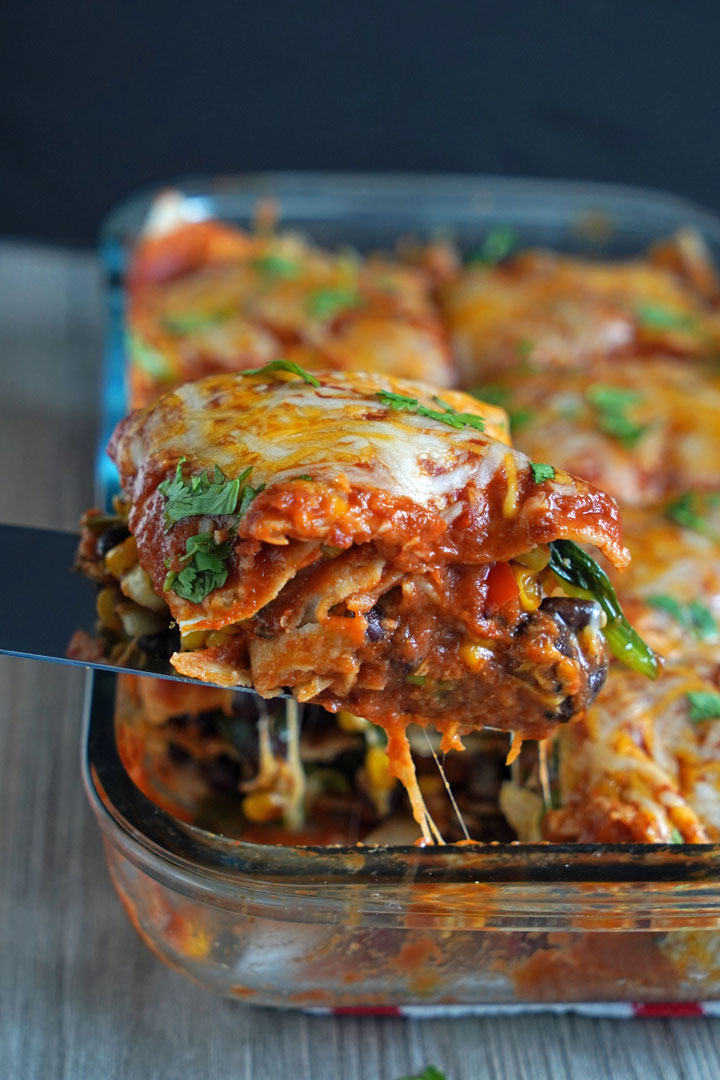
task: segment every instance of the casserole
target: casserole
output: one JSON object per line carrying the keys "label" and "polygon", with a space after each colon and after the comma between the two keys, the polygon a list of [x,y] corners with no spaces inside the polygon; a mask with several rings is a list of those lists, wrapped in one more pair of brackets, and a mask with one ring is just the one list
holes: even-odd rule
{"label": "casserole", "polygon": [[[109,775],[98,769],[92,738],[89,743],[88,788],[104,831],[113,880],[140,933],[169,961],[218,991],[261,1003],[371,1005],[434,1002],[573,1000],[692,1000],[717,996],[715,949],[717,870],[714,845],[591,845],[507,846],[449,851],[447,864],[439,854],[395,849],[363,852],[311,851],[318,877],[308,876],[294,849],[236,845],[244,861],[228,861],[227,841],[165,819],[142,804],[156,826],[161,820],[168,831],[152,832],[143,812],[128,827],[108,793]],[[720,248],[720,226],[714,217],[686,203],[658,194],[590,185],[454,178],[324,178],[295,176],[182,184],[197,213],[247,223],[258,195],[274,194],[289,224],[306,228],[320,244],[348,240],[364,250],[391,246],[400,234],[424,241],[441,229],[455,229],[466,250],[480,244],[492,224],[514,227],[523,245],[541,245],[574,253],[631,256],[682,225],[697,226],[716,253]],[[102,250],[110,282],[111,310],[105,434],[124,412],[121,273],[154,193],[131,200],[112,215],[103,232]],[[226,918],[229,882],[209,874],[203,840],[242,891],[231,896],[252,921]],[[130,795],[111,745],[102,746],[113,761],[111,774],[123,788],[121,807],[128,810]],[[94,705],[108,724],[112,693],[106,684]],[[116,484],[113,470],[103,460],[98,469],[104,492]],[[352,881],[341,875],[361,865],[369,877]],[[300,921],[278,917],[294,910],[296,900],[302,908]],[[299,988],[288,986],[287,971],[300,973]],[[338,905],[323,931],[316,928],[337,901]],[[363,886],[352,897],[347,885]],[[127,846],[127,833],[140,845]]]}

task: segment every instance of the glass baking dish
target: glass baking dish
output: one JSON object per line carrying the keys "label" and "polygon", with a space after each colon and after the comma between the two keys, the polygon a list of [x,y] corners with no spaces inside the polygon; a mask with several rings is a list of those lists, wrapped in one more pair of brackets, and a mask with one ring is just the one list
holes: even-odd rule
{"label": "glass baking dish", "polygon": [[[114,738],[115,679],[99,673],[88,682],[84,771],[87,794],[102,830],[111,877],[131,921],[148,945],[166,962],[216,992],[263,1005],[382,1008],[402,1005],[598,1001],[705,1001],[720,997],[720,846],[481,845],[440,848],[289,848],[231,840],[182,822],[146,799],[124,770]],[[628,255],[686,224],[697,227],[720,258],[720,219],[688,202],[661,193],[601,185],[498,178],[271,175],[178,181],[199,219],[209,215],[246,225],[260,196],[272,195],[279,203],[283,225],[304,230],[322,244],[391,249],[402,236],[420,240],[444,233],[471,250],[494,225],[510,226],[521,245],[547,245],[557,250]],[[117,482],[104,450],[111,428],[126,411],[123,278],[129,252],[158,188],[133,197],[111,213],[101,232],[101,256],[107,276],[109,307],[103,433],[97,473],[98,499],[106,502]]]}
{"label": "glass baking dish", "polygon": [[88,687],[83,780],[101,830],[111,878],[131,922],[145,942],[163,961],[215,992],[264,1005],[366,1008],[408,1005],[601,1000],[659,1001],[708,1000],[720,996],[720,850],[716,845],[480,845],[437,847],[286,847],[248,843],[207,832],[168,814],[140,792],[122,766],[114,734],[115,676],[98,672]]}

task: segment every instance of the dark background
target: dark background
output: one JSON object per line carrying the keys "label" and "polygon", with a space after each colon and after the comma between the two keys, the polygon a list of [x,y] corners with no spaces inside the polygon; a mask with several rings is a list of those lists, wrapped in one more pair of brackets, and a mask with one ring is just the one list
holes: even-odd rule
{"label": "dark background", "polygon": [[720,98],[720,5],[692,0],[514,0],[498,3],[455,0],[217,0],[204,6],[179,0],[61,3],[44,0],[2,0],[0,7],[0,233],[91,244],[99,220],[113,202],[139,186],[188,173],[290,169],[479,172],[613,180],[670,189],[720,209],[718,105]]}

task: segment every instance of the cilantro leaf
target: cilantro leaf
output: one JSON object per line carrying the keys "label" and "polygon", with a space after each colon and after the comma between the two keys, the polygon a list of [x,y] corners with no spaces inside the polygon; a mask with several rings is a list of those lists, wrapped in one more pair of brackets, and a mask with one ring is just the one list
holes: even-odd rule
{"label": "cilantro leaf", "polygon": [[680,312],[658,305],[650,303],[642,303],[635,306],[635,314],[641,325],[650,329],[691,331],[696,329],[697,324],[696,319],[688,313]]}
{"label": "cilantro leaf", "polygon": [[218,325],[227,320],[232,312],[225,311],[223,312],[188,312],[165,316],[162,320],[164,328],[176,334],[190,333]]}
{"label": "cilantro leaf", "polygon": [[712,691],[694,691],[685,694],[689,705],[689,717],[692,722],[697,723],[707,720],[720,718],[720,694]]}
{"label": "cilantro leaf", "polygon": [[528,408],[521,408],[517,409],[508,409],[508,416],[510,421],[511,431],[515,434],[534,420],[536,416],[536,412]]}
{"label": "cilantro leaf", "polygon": [[486,384],[473,387],[467,392],[473,397],[482,402],[502,407],[506,406],[510,398],[510,390],[506,387],[495,384]]}
{"label": "cilantro leaf", "polygon": [[253,266],[268,278],[289,279],[296,278],[300,271],[300,264],[295,260],[278,253],[268,252],[253,259]]}
{"label": "cilantro leaf", "polygon": [[548,480],[554,479],[555,475],[555,470],[553,466],[544,463],[536,462],[531,462],[530,464],[534,480],[536,484],[540,484]]}
{"label": "cilantro leaf", "polygon": [[708,607],[697,601],[694,601],[688,604],[688,612],[692,629],[700,640],[706,640],[714,638],[718,635],[719,629],[715,617]]}
{"label": "cilantro leaf", "polygon": [[375,395],[382,403],[397,411],[406,411],[441,422],[458,429],[462,429],[468,426],[480,431],[484,431],[484,418],[468,413],[460,413],[437,397],[433,399],[442,407],[442,411],[429,408],[414,398],[382,390]]}
{"label": "cilantro leaf", "polygon": [[628,448],[632,448],[647,430],[649,425],[642,425],[633,420],[628,411],[642,402],[642,395],[637,391],[608,384],[597,383],[588,387],[585,395],[587,400],[595,410],[598,426],[600,430],[624,443]]}
{"label": "cilantro leaf", "polygon": [[497,226],[490,229],[485,236],[478,250],[470,256],[469,264],[494,265],[508,257],[517,244],[517,238],[515,233],[511,228],[504,226]]}
{"label": "cilantro leaf", "polygon": [[421,1071],[423,1072],[410,1076],[400,1078],[400,1080],[447,1080],[445,1073],[434,1065],[428,1065]]}
{"label": "cilantro leaf", "polygon": [[510,423],[511,430],[515,433],[532,421],[536,415],[533,409],[522,407],[515,409],[510,406],[511,394],[509,388],[496,384],[486,384],[471,388],[468,393],[479,401],[499,406],[506,410]]}
{"label": "cilantro leaf", "polygon": [[319,380],[307,372],[296,363],[282,359],[276,359],[259,368],[253,369],[246,369],[241,373],[245,375],[259,375],[268,374],[274,371],[283,371],[297,376],[303,380],[306,384],[316,387],[320,385]]}
{"label": "cilantro leaf", "polygon": [[341,288],[329,289],[320,289],[310,294],[307,300],[307,310],[311,317],[323,320],[329,320],[334,318],[344,310],[358,307],[363,304],[363,297],[356,291]]}
{"label": "cilantro leaf", "polygon": [[183,518],[204,515],[221,516],[235,514],[241,486],[251,472],[251,466],[233,480],[228,480],[220,468],[216,465],[212,477],[209,470],[203,474],[192,475],[186,480],[183,476],[182,466],[187,459],[181,458],[177,464],[175,476],[160,483],[157,489],[166,497],[165,516],[166,531]]}
{"label": "cilantro leaf", "polygon": [[647,597],[646,603],[654,609],[663,611],[669,615],[685,629],[692,632],[699,640],[710,640],[718,636],[720,632],[715,618],[709,608],[696,600],[686,605],[682,605],[674,597],[664,594]]}
{"label": "cilantro leaf", "polygon": [[[265,489],[266,484],[260,484],[258,487],[254,488],[249,485],[245,485],[242,489],[236,512],[241,519],[245,514],[253,500]],[[249,470],[245,470],[240,479],[248,474]]]}
{"label": "cilantro leaf", "polygon": [[671,835],[670,844],[684,844],[684,839],[682,835],[676,827],[672,827]]}
{"label": "cilantro leaf", "polygon": [[571,540],[555,540],[550,543],[550,568],[564,584],[564,589],[568,595],[596,601],[605,612],[607,620],[603,633],[614,656],[627,666],[653,679],[660,675],[661,661],[625,618],[613,586],[604,572],[591,556]]}
{"label": "cilantro leaf", "polygon": [[216,544],[213,532],[203,532],[187,538],[185,546],[185,554],[178,558],[182,566],[180,570],[170,570],[166,576],[163,588],[163,592],[174,591],[178,596],[194,603],[199,603],[211,592],[223,586],[228,576],[227,561],[230,555],[230,541]]}
{"label": "cilantro leaf", "polygon": [[720,505],[720,495],[713,493],[704,495],[696,492],[686,492],[666,506],[665,511],[666,516],[681,526],[706,536],[716,542],[720,542],[720,535],[707,520],[707,515],[710,510]]}
{"label": "cilantro leaf", "polygon": [[152,346],[137,332],[131,332],[126,335],[126,348],[132,364],[141,369],[155,379],[168,380],[173,378],[174,372],[170,361],[159,351]]}

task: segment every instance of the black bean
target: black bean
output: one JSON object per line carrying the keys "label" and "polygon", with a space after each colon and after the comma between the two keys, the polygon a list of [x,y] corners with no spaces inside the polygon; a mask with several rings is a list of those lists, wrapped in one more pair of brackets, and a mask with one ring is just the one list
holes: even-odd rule
{"label": "black bean", "polygon": [[221,791],[237,791],[242,775],[240,764],[227,754],[220,754],[208,763],[205,770],[207,782],[214,788]]}
{"label": "black bean", "polygon": [[143,635],[138,638],[138,646],[148,657],[160,659],[167,659],[180,648],[180,634],[177,627],[170,627],[155,634]]}
{"label": "black bean", "polygon": [[380,614],[377,607],[373,607],[366,613],[367,625],[367,637],[372,642],[379,642],[385,635],[385,631],[380,622]]}
{"label": "black bean", "polygon": [[111,527],[101,534],[96,542],[96,552],[102,559],[113,548],[128,538],[130,534],[128,527],[124,523]]}
{"label": "black bean", "polygon": [[558,617],[571,629],[577,632],[589,625],[598,612],[598,605],[591,601],[562,597],[549,597],[542,601],[540,611]]}
{"label": "black bean", "polygon": [[172,741],[168,743],[167,752],[167,756],[172,763],[179,765],[187,763],[191,758],[191,754],[186,748],[179,744]]}

